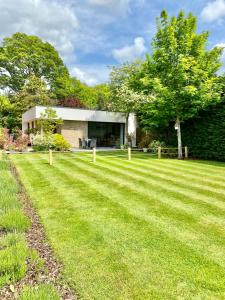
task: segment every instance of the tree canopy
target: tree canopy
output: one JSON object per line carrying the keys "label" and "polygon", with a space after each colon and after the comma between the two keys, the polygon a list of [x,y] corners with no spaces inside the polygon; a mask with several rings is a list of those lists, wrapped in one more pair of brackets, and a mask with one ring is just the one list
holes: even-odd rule
{"label": "tree canopy", "polygon": [[157,23],[157,32],[153,40],[152,47],[152,55],[148,55],[142,67],[141,74],[142,89],[146,94],[150,94],[154,96],[152,101],[141,108],[141,121],[144,126],[168,124],[170,121],[176,122],[178,133],[179,150],[181,151],[181,141],[180,122],[185,120],[195,115],[201,109],[212,103],[220,100],[220,86],[217,73],[221,65],[220,59],[223,48],[216,47],[207,51],[207,44],[208,32],[197,33],[197,27],[196,18],[191,13],[187,16],[181,11],[177,17],[168,18],[167,12],[163,11]]}
{"label": "tree canopy", "polygon": [[47,42],[44,42],[36,36],[30,36],[23,33],[16,33],[11,36],[3,39],[2,45],[0,48],[0,88],[9,90],[13,93],[20,91],[23,87],[28,77],[34,75],[45,80],[56,98],[61,97],[67,81],[69,78],[69,73],[58,53],[52,45]]}

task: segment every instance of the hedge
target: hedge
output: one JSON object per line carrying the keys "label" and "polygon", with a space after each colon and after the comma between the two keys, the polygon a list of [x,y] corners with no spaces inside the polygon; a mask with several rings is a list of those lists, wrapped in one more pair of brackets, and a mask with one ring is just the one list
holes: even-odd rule
{"label": "hedge", "polygon": [[190,149],[190,153],[193,157],[207,159],[221,160],[225,161],[225,102],[210,107],[205,111],[200,112],[199,116],[189,120],[185,122],[182,126],[182,133],[183,145],[187,145]]}

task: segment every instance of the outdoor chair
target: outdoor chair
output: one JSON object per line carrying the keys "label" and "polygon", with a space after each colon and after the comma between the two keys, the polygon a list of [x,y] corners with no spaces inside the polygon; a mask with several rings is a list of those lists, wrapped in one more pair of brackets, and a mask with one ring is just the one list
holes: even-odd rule
{"label": "outdoor chair", "polygon": [[90,148],[96,148],[96,146],[97,140],[95,139],[91,139]]}
{"label": "outdoor chair", "polygon": [[80,137],[79,140],[79,148],[82,148],[82,141]]}
{"label": "outdoor chair", "polygon": [[86,143],[85,139],[82,139],[82,148],[86,148]]}

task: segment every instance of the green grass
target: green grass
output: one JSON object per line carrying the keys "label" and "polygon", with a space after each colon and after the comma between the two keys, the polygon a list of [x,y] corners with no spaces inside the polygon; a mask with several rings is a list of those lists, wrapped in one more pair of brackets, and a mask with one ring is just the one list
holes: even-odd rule
{"label": "green grass", "polygon": [[216,162],[163,160],[153,159],[147,154],[137,153],[129,163],[123,152],[109,153],[97,153],[97,164],[92,163],[90,153],[54,154],[54,165],[49,167],[47,154],[32,154],[12,156],[22,180],[38,211],[50,241],[56,254],[63,263],[65,278],[82,299],[218,299],[225,299],[225,164]]}
{"label": "green grass", "polygon": [[57,292],[53,286],[51,285],[42,284],[42,285],[37,286],[32,288],[28,286],[25,287],[20,295],[18,300],[60,300],[60,299]]}
{"label": "green grass", "polygon": [[34,254],[28,249],[25,241],[24,232],[29,228],[29,220],[25,216],[22,211],[20,203],[17,198],[17,193],[18,191],[16,182],[11,173],[9,162],[5,157],[4,160],[0,161],[0,288],[9,283],[14,283],[25,275],[27,268],[26,263],[26,259]]}
{"label": "green grass", "polygon": [[[25,238],[25,231],[30,227],[30,222],[22,211],[21,203],[18,199],[18,187],[16,181],[11,172],[9,160],[4,155],[4,159],[0,161],[0,289],[8,284],[14,284],[25,276],[27,269],[26,261],[29,259],[35,269],[43,267],[43,262],[39,257],[36,251],[28,248]],[[26,300],[33,300],[37,299],[50,300],[58,300],[59,297],[53,287],[49,285],[41,285],[36,288],[37,289],[26,287],[19,299]]]}

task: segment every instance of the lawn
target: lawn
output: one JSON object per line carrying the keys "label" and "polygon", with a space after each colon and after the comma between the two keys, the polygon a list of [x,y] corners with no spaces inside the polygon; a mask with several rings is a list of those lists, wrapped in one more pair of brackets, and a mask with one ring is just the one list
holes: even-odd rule
{"label": "lawn", "polygon": [[81,299],[186,299],[225,299],[225,164],[217,162],[183,161],[164,159],[159,160],[142,153],[133,155],[132,161],[128,161],[123,152],[97,154],[97,162],[94,164],[89,153],[54,154],[54,164],[50,167],[47,154],[34,154],[12,155],[11,159],[15,164],[24,185],[38,211],[50,242],[57,256],[64,265],[64,275],[67,281],[74,289]]}

